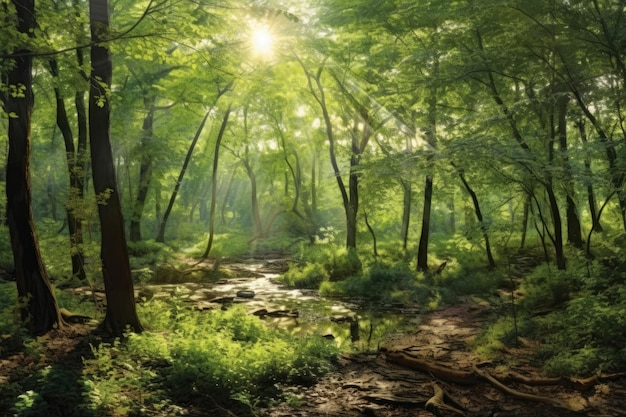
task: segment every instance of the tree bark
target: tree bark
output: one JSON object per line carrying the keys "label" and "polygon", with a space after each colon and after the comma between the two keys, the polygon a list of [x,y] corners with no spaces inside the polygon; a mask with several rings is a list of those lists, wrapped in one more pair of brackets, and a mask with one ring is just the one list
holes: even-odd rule
{"label": "tree bark", "polygon": [[474,207],[475,214],[480,226],[483,236],[485,242],[485,246],[489,267],[494,268],[496,264],[492,254],[489,238],[482,214],[477,196],[475,192],[471,187],[467,181],[463,173],[453,162],[452,165],[457,171],[457,173],[462,182],[464,187],[470,196],[472,200]]}
{"label": "tree bark", "polygon": [[214,237],[215,229],[216,204],[217,194],[217,176],[219,157],[219,153],[220,147],[228,121],[231,109],[230,104],[225,113],[216,141],[214,153],[211,187],[211,200],[209,212],[209,237],[206,249],[202,256],[202,259],[206,259],[209,255],[211,250]]}
{"label": "tree bark", "polygon": [[423,272],[428,270],[428,248],[429,236],[430,216],[432,197],[433,184],[431,176],[427,176],[425,181],[424,194],[424,199],[422,223],[422,230],[419,242],[417,256],[417,270]]}
{"label": "tree bark", "polygon": [[[587,198],[590,214],[592,221],[592,226],[591,230],[597,232],[602,232],[603,230],[598,212],[592,178],[591,159],[587,151],[584,160],[586,183]],[[576,123],[583,146],[586,147],[588,142],[587,139],[587,134],[585,128],[585,121],[581,118]]]}
{"label": "tree bark", "polygon": [[101,258],[107,305],[106,315],[103,324],[104,329],[113,334],[121,335],[128,326],[138,332],[143,329],[136,313],[135,300],[120,200],[119,195],[110,140],[110,89],[112,77],[112,62],[110,53],[105,42],[109,25],[109,0],[90,0],[90,24],[92,41],[91,52],[92,70],[90,80],[89,107],[89,128],[94,189],[98,200],[98,209],[101,228]]}
{"label": "tree bark", "polygon": [[210,114],[208,110],[201,122],[191,143],[188,149],[187,154],[180,172],[175,185],[167,207],[159,224],[159,230],[156,239],[157,242],[164,243],[165,239],[165,231],[167,222],[172,210],[185,174],[192,157],[196,145],[206,122]]}
{"label": "tree bark", "polygon": [[144,91],[144,108],[146,112],[143,122],[142,131],[143,131],[140,148],[142,149],[141,156],[139,178],[139,185],[132,209],[132,215],[129,227],[129,238],[131,242],[136,242],[141,241],[142,237],[141,230],[141,221],[146,199],[151,181],[153,168],[152,156],[147,151],[148,145],[153,139],[153,127],[155,108],[155,96],[148,91]]}
{"label": "tree bark", "polygon": [[[56,110],[56,117],[57,125],[63,136],[66,154],[66,158],[69,180],[69,196],[66,205],[66,212],[70,243],[70,248],[72,267],[72,275],[83,281],[86,277],[84,266],[84,255],[82,247],[83,240],[82,231],[82,221],[80,212],[75,209],[82,203],[83,191],[83,170],[81,165],[84,161],[84,150],[81,146],[75,147],[73,133],[68,118],[64,100],[62,96],[59,88],[55,86],[54,90],[57,105]],[[59,75],[58,66],[56,61],[53,57],[49,63],[52,76],[58,79]]]}
{"label": "tree bark", "polygon": [[559,144],[559,149],[565,178],[566,200],[566,211],[567,239],[570,244],[579,249],[583,249],[583,241],[581,229],[581,225],[575,200],[576,200],[575,189],[572,176],[571,167],[569,161],[567,139],[567,106],[569,99],[567,95],[557,91],[556,103],[557,121],[557,127],[556,127]]}
{"label": "tree bark", "polygon": [[[7,82],[9,89],[4,105],[8,116],[8,140],[9,150],[7,160],[6,183],[7,205],[7,222],[9,229],[14,262],[18,295],[24,303],[21,312],[21,318],[31,334],[42,334],[63,323],[60,315],[55,296],[42,261],[33,219],[30,175],[29,170],[31,135],[31,118],[34,101],[32,89],[32,58],[29,50],[19,49],[14,52],[14,67],[8,72]],[[19,32],[30,36],[35,26],[34,0],[13,0],[17,13],[17,27]]]}
{"label": "tree bark", "polygon": [[407,249],[408,240],[409,236],[410,218],[412,203],[412,187],[411,182],[400,178],[400,182],[403,190],[403,211],[401,227],[401,234],[402,246],[403,250]]}

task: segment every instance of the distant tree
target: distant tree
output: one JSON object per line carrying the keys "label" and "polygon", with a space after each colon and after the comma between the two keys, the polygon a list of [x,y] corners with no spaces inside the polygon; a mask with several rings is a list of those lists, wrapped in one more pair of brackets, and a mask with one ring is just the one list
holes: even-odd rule
{"label": "distant tree", "polygon": [[135,331],[141,331],[142,327],[136,313],[135,300],[120,200],[117,185],[110,140],[110,92],[112,77],[112,64],[110,52],[105,42],[108,36],[110,11],[108,0],[90,0],[91,58],[92,67],[90,79],[89,106],[89,132],[93,181],[98,203],[98,209],[101,227],[101,258],[107,305],[107,309],[103,327],[109,332],[120,335],[128,325]]}
{"label": "distant tree", "polygon": [[[11,240],[17,285],[18,295],[24,302],[21,314],[22,320],[32,334],[43,334],[62,323],[55,297],[42,261],[33,220],[30,174],[29,167],[31,136],[31,118],[34,100],[32,89],[32,52],[25,44],[15,49],[13,56],[13,64],[6,77],[7,93],[4,97],[4,107],[9,117],[8,126],[9,151],[7,161],[6,185],[7,203],[7,219]],[[34,0],[14,0],[12,3],[15,8],[18,33],[32,37],[36,25]]]}

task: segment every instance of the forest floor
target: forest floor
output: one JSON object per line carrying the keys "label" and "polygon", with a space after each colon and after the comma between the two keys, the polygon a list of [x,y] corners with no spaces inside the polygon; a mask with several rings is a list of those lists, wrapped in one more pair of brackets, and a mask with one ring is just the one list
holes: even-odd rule
{"label": "forest floor", "polygon": [[[446,416],[535,416],[558,417],[578,416],[601,417],[626,416],[626,377],[594,380],[584,390],[576,389],[565,381],[541,386],[510,381],[506,376],[513,373],[535,381],[545,381],[536,358],[538,345],[522,340],[521,347],[501,349],[495,359],[486,361],[478,357],[468,344],[498,315],[497,307],[480,300],[468,298],[460,304],[421,314],[421,321],[406,332],[389,335],[374,353],[343,354],[340,358],[338,367],[311,387],[283,386],[287,402],[259,411],[263,417],[322,417],[393,416],[397,417]],[[67,369],[80,369],[83,358],[91,356],[91,346],[104,340],[93,325],[73,325],[38,338],[35,346],[24,347],[19,340],[4,336],[0,342],[0,386],[17,382],[45,366],[60,366]],[[482,378],[474,380],[457,377],[474,371],[494,376],[513,389],[536,397],[521,399]],[[439,387],[446,393],[434,409],[427,404]],[[423,369],[424,363],[432,365],[431,371],[398,364],[398,357],[408,359],[409,365],[415,361]],[[60,409],[50,410],[49,416],[63,416],[62,404],[50,404]],[[183,415],[206,415],[196,407],[189,407]],[[0,400],[0,417],[9,416],[5,414]]]}
{"label": "forest floor", "polygon": [[[539,381],[544,378],[534,359],[538,346],[528,343],[524,347],[503,349],[495,360],[483,361],[468,348],[468,342],[478,335],[493,314],[492,307],[484,303],[467,302],[457,306],[447,307],[424,315],[423,319],[411,333],[399,334],[387,340],[377,354],[359,354],[342,356],[339,368],[326,376],[312,387],[287,387],[291,400],[264,413],[266,417],[306,416],[311,417],[325,416],[344,417],[371,416],[385,417],[458,416],[534,416],[557,417],[578,416],[609,417],[626,415],[626,378],[593,382],[586,390],[576,390],[562,383],[538,386],[506,382],[507,386],[517,391],[535,395],[550,402],[515,398],[483,379],[470,384],[465,381],[451,382],[452,378],[442,379],[446,372],[434,367],[436,375],[394,363],[391,352],[402,352],[403,357],[416,358],[457,371],[472,371],[473,366],[500,379],[511,372]],[[440,406],[435,409],[426,406],[427,401],[433,397],[434,383],[445,391],[445,403],[453,407]],[[553,400],[559,401],[564,407],[552,405]]]}

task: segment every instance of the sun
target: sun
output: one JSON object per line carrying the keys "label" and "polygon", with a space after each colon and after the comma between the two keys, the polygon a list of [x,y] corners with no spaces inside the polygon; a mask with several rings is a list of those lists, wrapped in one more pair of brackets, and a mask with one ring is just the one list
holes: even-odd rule
{"label": "sun", "polygon": [[274,37],[268,27],[263,25],[257,25],[252,30],[251,39],[252,47],[254,55],[261,57],[268,57],[273,54],[274,46]]}

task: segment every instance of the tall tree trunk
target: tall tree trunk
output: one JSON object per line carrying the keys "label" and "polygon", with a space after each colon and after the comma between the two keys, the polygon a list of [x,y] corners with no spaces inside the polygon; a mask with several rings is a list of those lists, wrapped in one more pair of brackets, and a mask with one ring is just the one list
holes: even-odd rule
{"label": "tall tree trunk", "polygon": [[424,199],[422,223],[422,230],[419,242],[417,256],[417,271],[428,271],[428,251],[429,235],[430,215],[432,196],[433,185],[431,176],[427,176],[425,181],[424,194]]}
{"label": "tall tree trunk", "polygon": [[[264,236],[263,230],[258,199],[257,186],[256,176],[252,167],[249,161],[246,156],[242,161],[244,167],[247,175],[249,179],[251,188],[250,194],[251,208],[254,232],[252,238],[254,239],[262,237]],[[248,153],[246,149],[246,154]]]}
{"label": "tall tree trunk", "polygon": [[[72,267],[72,275],[83,281],[86,276],[84,268],[84,255],[82,245],[83,241],[82,230],[82,219],[76,213],[81,211],[75,209],[82,203],[83,175],[81,164],[80,146],[78,151],[74,144],[74,138],[67,114],[64,99],[61,94],[59,87],[55,86],[54,90],[57,105],[56,112],[56,117],[57,125],[62,134],[64,140],[69,180],[69,196],[66,205],[66,212],[70,243],[70,248]],[[59,74],[57,61],[53,58],[49,62],[51,75],[58,80]]]}
{"label": "tall tree trunk", "polygon": [[147,152],[148,145],[153,139],[153,127],[155,108],[155,96],[144,90],[144,107],[146,114],[143,120],[141,146],[142,151],[141,156],[139,176],[139,185],[132,209],[132,215],[129,228],[129,238],[131,242],[137,242],[142,239],[141,228],[141,221],[146,200],[152,176],[153,167],[152,156]]}
{"label": "tall tree trunk", "polygon": [[90,0],[90,24],[92,41],[91,50],[92,73],[90,78],[89,119],[89,127],[94,190],[98,198],[98,209],[101,227],[101,258],[107,305],[106,315],[103,324],[104,329],[113,334],[121,335],[128,325],[135,331],[141,331],[142,327],[136,313],[135,299],[121,207],[110,140],[110,89],[112,77],[112,62],[110,52],[105,41],[109,25],[109,0]]}
{"label": "tall tree trunk", "polygon": [[189,147],[182,167],[175,185],[167,207],[161,220],[159,226],[159,230],[156,239],[157,242],[165,243],[165,231],[167,222],[172,210],[179,190],[188,166],[190,162],[196,145],[206,122],[210,114],[210,109],[203,118]]}
{"label": "tall tree trunk", "polygon": [[[562,270],[566,270],[566,265],[563,247],[563,242],[562,221],[558,205],[557,199],[554,192],[552,175],[548,171],[545,186],[548,197],[549,204],[553,225],[554,234],[551,238],[555,249],[555,260],[557,265],[557,269]],[[554,126],[554,122],[552,121],[552,132],[549,144],[549,161],[552,166],[554,163],[554,141],[555,137]]]}
{"label": "tall tree trunk", "polygon": [[[556,198],[554,192],[550,173],[540,173],[531,171],[532,176],[542,183],[548,195],[554,230],[554,234],[550,234],[555,250],[557,266],[560,270],[565,268],[565,259],[563,254],[562,239],[562,230],[561,219]],[[529,158],[534,159],[530,148],[524,139],[521,132],[518,127],[517,122],[513,114],[500,95],[494,78],[494,74],[490,69],[487,72],[488,81],[486,83],[495,102],[499,106],[505,117],[511,130],[513,137],[521,148],[526,152]],[[550,162],[553,162],[554,134],[551,134],[549,149],[550,155]],[[476,33],[480,51],[484,50],[481,34],[478,28]]]}
{"label": "tall tree trunk", "polygon": [[489,238],[482,214],[477,196],[475,192],[471,187],[467,181],[463,172],[452,162],[452,165],[457,171],[458,176],[462,182],[464,187],[470,196],[472,200],[474,207],[475,214],[480,226],[483,236],[485,242],[485,246],[489,267],[494,268],[496,264],[492,254]]}
{"label": "tall tree trunk", "polygon": [[409,236],[410,220],[411,209],[412,205],[412,187],[411,182],[400,178],[400,182],[403,190],[403,211],[401,227],[401,234],[402,246],[403,250],[407,249],[408,240]]}
{"label": "tall tree trunk", "polygon": [[206,259],[209,255],[212,248],[215,230],[215,223],[217,192],[217,176],[219,157],[219,150],[228,121],[231,109],[230,104],[224,115],[218,136],[217,136],[215,145],[213,165],[211,187],[211,200],[209,212],[209,237],[207,247],[201,258]]}
{"label": "tall tree trunk", "polygon": [[569,97],[565,94],[561,92],[557,92],[556,102],[557,120],[557,134],[559,143],[559,147],[565,180],[566,198],[566,208],[567,238],[568,242],[575,247],[581,249],[583,248],[583,241],[580,221],[575,200],[576,200],[575,189],[572,176],[571,167],[569,161],[567,139],[567,105],[569,101]]}
{"label": "tall tree trunk", "polygon": [[[431,152],[436,149],[437,135],[437,87],[433,86],[429,90],[428,105],[428,125],[425,134],[428,143],[431,148],[427,156],[428,160],[428,170],[432,171],[427,174],[425,181],[422,226],[417,256],[417,271],[428,271],[428,253],[431,206],[432,202],[433,184],[432,174],[433,164]],[[439,63],[435,57],[434,72],[436,78],[438,76],[439,68]]]}
{"label": "tall tree trunk", "polygon": [[356,213],[351,213],[352,207],[350,200],[336,157],[336,141],[334,135],[332,121],[330,116],[325,98],[325,91],[322,85],[321,77],[324,67],[320,67],[315,74],[311,73],[301,61],[300,63],[307,77],[309,89],[314,98],[320,106],[325,124],[326,133],[329,143],[329,155],[335,178],[341,195],[346,221],[346,226],[347,230],[346,237],[346,248],[356,249],[356,233],[351,234],[352,222],[355,227],[356,223],[351,219],[356,219]]}
{"label": "tall tree trunk", "polygon": [[[8,142],[9,150],[7,160],[6,185],[7,203],[7,223],[9,228],[15,269],[18,295],[25,303],[21,311],[22,322],[26,325],[31,334],[43,334],[62,323],[55,297],[42,261],[33,219],[31,189],[29,168],[31,133],[31,118],[34,100],[32,89],[32,58],[29,50],[19,49],[14,52],[14,65],[8,74],[7,81],[9,92],[6,96],[5,107],[8,116]],[[13,0],[17,13],[17,28],[20,33],[32,36],[32,31],[35,27],[34,0]]]}
{"label": "tall tree trunk", "polygon": [[524,248],[525,246],[526,239],[528,227],[529,214],[531,206],[531,198],[528,194],[524,200],[523,211],[522,222],[521,233],[521,237],[520,248]]}
{"label": "tall tree trunk", "polygon": [[[595,194],[593,185],[591,163],[591,157],[587,151],[584,160],[586,183],[587,197],[592,224],[591,230],[597,232],[602,232],[603,230],[597,208]],[[580,135],[581,141],[585,148],[587,145],[587,134],[585,128],[585,121],[581,118],[576,123]]]}

